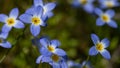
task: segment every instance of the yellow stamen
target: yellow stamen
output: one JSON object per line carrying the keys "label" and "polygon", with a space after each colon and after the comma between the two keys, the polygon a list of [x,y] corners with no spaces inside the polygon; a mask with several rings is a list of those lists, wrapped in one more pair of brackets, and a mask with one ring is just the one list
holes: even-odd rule
{"label": "yellow stamen", "polygon": [[32,19],[32,23],[35,25],[39,25],[41,21],[40,18],[36,17],[33,17]]}
{"label": "yellow stamen", "polygon": [[112,1],[108,1],[104,4],[106,4],[106,6],[110,8],[114,6],[114,5]]}
{"label": "yellow stamen", "polygon": [[79,0],[81,4],[85,5],[88,1],[86,0]]}
{"label": "yellow stamen", "polygon": [[96,44],[96,48],[98,51],[102,51],[104,48],[103,44],[102,43],[98,43]]}
{"label": "yellow stamen", "polygon": [[13,26],[15,23],[15,19],[13,18],[9,18],[7,19],[7,23],[9,26]]}
{"label": "yellow stamen", "polygon": [[109,22],[110,20],[109,16],[105,14],[104,13],[101,17],[104,22]]}
{"label": "yellow stamen", "polygon": [[51,55],[53,56],[51,57],[54,62],[58,62],[59,60],[59,56],[54,54],[55,55]]}
{"label": "yellow stamen", "polygon": [[54,52],[55,50],[56,49],[52,46],[49,46],[47,47],[50,52]]}

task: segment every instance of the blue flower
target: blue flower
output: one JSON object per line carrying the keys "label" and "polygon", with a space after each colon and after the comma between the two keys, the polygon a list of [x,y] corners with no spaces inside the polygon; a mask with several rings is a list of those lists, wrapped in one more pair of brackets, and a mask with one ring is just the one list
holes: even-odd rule
{"label": "blue flower", "polygon": [[101,8],[111,8],[119,6],[118,0],[99,0],[99,1]]}
{"label": "blue flower", "polygon": [[45,62],[50,64],[53,68],[68,68],[68,66],[66,62],[66,59],[64,57],[56,55],[57,54],[51,54],[50,56],[46,56],[42,55],[37,58],[36,62],[38,65],[41,61],[41,63]]}
{"label": "blue flower", "polygon": [[41,37],[40,42],[42,46],[40,50],[40,51],[42,55],[46,55],[57,54],[58,56],[62,56],[66,55],[65,51],[57,47],[61,46],[60,45],[60,42],[57,40],[52,40],[50,41],[46,38],[42,38]]}
{"label": "blue flower", "polygon": [[99,26],[103,26],[105,23],[109,25],[110,27],[117,28],[117,25],[115,21],[111,19],[115,14],[116,13],[112,10],[108,10],[105,12],[104,12],[101,10],[97,8],[96,7],[95,12],[99,17],[96,21],[96,25]]}
{"label": "blue flower", "polygon": [[94,9],[94,8],[93,4],[94,0],[74,0],[73,2],[73,6],[78,7],[78,6],[82,6],[85,11],[89,13],[92,13]]}
{"label": "blue flower", "polygon": [[81,67],[82,68],[93,68],[91,65],[90,61],[83,61]]}
{"label": "blue flower", "polygon": [[91,38],[95,46],[92,46],[89,51],[89,55],[93,56],[91,55],[97,55],[99,53],[106,59],[110,59],[111,58],[110,53],[104,48],[107,48],[108,47],[110,43],[108,39],[106,38],[104,38],[104,39],[100,41],[97,35],[95,34],[91,34]]}
{"label": "blue flower", "polygon": [[[43,1],[41,0],[34,0],[34,5],[32,6],[38,7],[36,6],[41,6],[43,9],[43,20],[47,20],[46,19],[51,17],[52,16],[53,16],[52,10],[55,8],[56,4],[55,3],[51,3],[43,4]],[[31,14],[32,7],[26,11],[26,13]]]}
{"label": "blue flower", "polygon": [[5,32],[1,32],[0,35],[0,46],[6,48],[11,48],[11,44],[7,41],[6,40],[6,39],[8,35],[9,34]]}
{"label": "blue flower", "polygon": [[68,68],[81,68],[81,64],[74,62],[71,60],[70,60],[66,63],[68,64]]}
{"label": "blue flower", "polygon": [[4,14],[0,14],[0,22],[2,22],[6,24],[2,27],[2,31],[7,32],[8,32],[13,28],[11,27],[20,28],[24,28],[24,24],[19,20],[17,20],[18,15],[19,13],[18,8],[13,8],[15,9],[12,9],[9,15],[9,18],[8,16]]}
{"label": "blue flower", "polygon": [[39,5],[38,7],[34,7],[30,12],[32,13],[30,14],[26,14],[28,13],[23,14],[19,17],[21,21],[22,20],[24,23],[28,23],[31,24],[30,29],[31,32],[33,36],[37,36],[40,32],[40,26],[45,26],[45,24],[42,18],[43,11],[41,7]]}

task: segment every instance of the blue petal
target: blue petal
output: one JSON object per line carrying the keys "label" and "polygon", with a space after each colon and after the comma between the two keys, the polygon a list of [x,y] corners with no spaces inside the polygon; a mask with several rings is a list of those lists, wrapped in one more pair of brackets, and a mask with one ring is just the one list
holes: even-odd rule
{"label": "blue petal", "polygon": [[31,7],[25,11],[26,14],[30,14],[33,15],[34,10],[34,6]]}
{"label": "blue petal", "polygon": [[5,48],[11,48],[11,44],[10,43],[6,41],[7,42],[1,43],[0,42],[0,46],[4,47]]}
{"label": "blue petal", "polygon": [[98,8],[95,8],[95,12],[98,16],[102,16],[100,15],[103,14],[102,10]]}
{"label": "blue petal", "polygon": [[34,0],[34,6],[43,6],[43,1],[41,0]]}
{"label": "blue petal", "polygon": [[98,53],[98,51],[97,51],[95,46],[92,46],[89,51],[89,55],[97,55]]}
{"label": "blue petal", "polygon": [[42,38],[41,40],[40,38],[40,42],[42,46],[47,48],[48,45],[50,45],[50,43],[48,39],[46,38]]}
{"label": "blue petal", "polygon": [[31,24],[30,29],[31,32],[33,36],[37,36],[40,32],[40,26],[38,26]]}
{"label": "blue petal", "polygon": [[43,12],[43,8],[40,6],[34,8],[34,13],[33,11],[34,14],[33,15],[40,17],[42,16]]}
{"label": "blue petal", "polygon": [[5,23],[8,17],[8,16],[4,14],[0,14],[0,22],[1,22]]}
{"label": "blue petal", "polygon": [[61,64],[61,68],[68,68],[68,64],[64,61],[59,64]]}
{"label": "blue petal", "polygon": [[42,59],[42,64],[44,62],[48,63],[52,62],[52,60],[50,56],[44,56]]}
{"label": "blue petal", "polygon": [[51,11],[55,8],[56,4],[54,3],[49,3],[45,5],[44,8],[46,12],[50,12]]}
{"label": "blue petal", "polygon": [[104,48],[107,48],[109,46],[110,42],[106,37],[105,40],[104,38],[101,42],[104,44]]}
{"label": "blue petal", "polygon": [[6,23],[4,26],[3,24],[2,31],[2,32],[6,32],[6,33],[10,31],[12,28],[12,27],[7,25]]}
{"label": "blue petal", "polygon": [[111,19],[115,14],[114,10],[107,10],[106,13],[107,14],[110,16]]}
{"label": "blue petal", "polygon": [[66,54],[67,53],[63,50],[58,48],[56,48],[54,53],[58,55],[59,56],[65,56]]}
{"label": "blue petal", "polygon": [[101,54],[104,58],[109,60],[111,58],[110,54],[107,50],[103,50],[105,51],[100,52]]}
{"label": "blue petal", "polygon": [[13,8],[15,9],[12,9],[9,16],[12,17],[14,17],[16,19],[18,16],[19,12],[18,8]]}
{"label": "blue petal", "polygon": [[40,49],[40,53],[45,56],[49,56],[53,54],[46,49],[48,48],[43,47]]}
{"label": "blue petal", "polygon": [[59,63],[54,63],[53,61],[52,67],[55,68],[61,68]]}
{"label": "blue petal", "polygon": [[117,28],[118,27],[115,21],[111,20],[111,21],[107,23],[110,27]]}
{"label": "blue petal", "polygon": [[13,26],[16,28],[24,28],[24,25],[21,21],[17,20],[16,19],[16,24]]}
{"label": "blue petal", "polygon": [[60,46],[60,42],[57,40],[52,40],[51,39],[50,44],[56,48],[56,47]]}
{"label": "blue petal", "polygon": [[96,25],[98,26],[102,26],[106,23],[102,21],[101,18],[98,18],[96,21]]}
{"label": "blue petal", "polygon": [[52,17],[54,15],[53,12],[48,12],[47,14],[48,18]]}
{"label": "blue petal", "polygon": [[84,10],[89,13],[93,13],[94,7],[92,4],[88,4],[84,6]]}
{"label": "blue petal", "polygon": [[36,63],[39,64],[44,56],[42,55],[40,56],[36,59]]}
{"label": "blue petal", "polygon": [[8,32],[1,32],[0,34],[0,38],[6,39],[8,36]]}
{"label": "blue petal", "polygon": [[95,34],[91,34],[91,38],[93,42],[95,45],[99,42],[100,42],[98,36]]}
{"label": "blue petal", "polygon": [[31,20],[32,16],[28,14],[23,14],[18,18],[25,23],[31,23]]}

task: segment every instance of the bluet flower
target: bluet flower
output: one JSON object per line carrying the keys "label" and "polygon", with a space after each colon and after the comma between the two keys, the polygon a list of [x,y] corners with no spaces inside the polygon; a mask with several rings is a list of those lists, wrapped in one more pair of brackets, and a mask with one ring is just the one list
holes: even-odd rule
{"label": "bluet flower", "polygon": [[68,68],[81,68],[81,64],[75,62],[71,60],[69,60],[68,62],[67,60]]}
{"label": "bluet flower", "polygon": [[96,7],[95,12],[99,17],[96,21],[96,25],[99,26],[103,26],[105,23],[109,25],[110,27],[117,28],[117,25],[115,21],[113,20],[112,19],[112,18],[115,14],[116,13],[112,10],[108,10],[105,12],[104,12],[101,10],[97,8]]}
{"label": "bluet flower", "polygon": [[31,24],[30,29],[31,32],[33,36],[37,36],[40,32],[40,26],[45,26],[45,24],[42,17],[43,12],[42,7],[38,6],[39,7],[34,7],[33,10],[28,11],[32,13],[30,14],[26,14],[28,13],[23,14],[19,17],[21,21],[22,20],[24,23],[28,23]]}
{"label": "bluet flower", "polygon": [[12,9],[9,15],[10,16],[8,16],[4,14],[0,14],[0,22],[1,22],[5,23],[2,28],[2,31],[7,32],[8,32],[13,28],[11,27],[20,28],[24,28],[24,24],[19,20],[17,20],[18,15],[19,13],[18,8],[13,8],[15,9]]}
{"label": "bluet flower", "polygon": [[95,34],[91,34],[91,38],[95,46],[92,46],[89,51],[89,55],[94,56],[92,55],[97,55],[99,53],[106,59],[110,59],[111,58],[110,53],[104,48],[107,48],[108,47],[110,43],[108,39],[106,38],[104,38],[104,39],[100,41],[97,35]]}
{"label": "bluet flower", "polygon": [[93,68],[90,63],[90,61],[83,61],[81,67],[82,68]]}
{"label": "bluet flower", "polygon": [[73,6],[78,7],[79,6],[83,7],[84,10],[89,13],[93,13],[94,8],[93,4],[94,0],[74,0],[73,2]]}

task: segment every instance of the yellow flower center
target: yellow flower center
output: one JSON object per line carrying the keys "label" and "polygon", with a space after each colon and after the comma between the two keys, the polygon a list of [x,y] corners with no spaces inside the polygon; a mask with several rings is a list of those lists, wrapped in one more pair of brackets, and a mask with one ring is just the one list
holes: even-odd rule
{"label": "yellow flower center", "polygon": [[47,47],[50,52],[54,52],[55,50],[56,49],[52,46],[49,46]]}
{"label": "yellow flower center", "polygon": [[58,62],[59,60],[59,56],[54,54],[55,55],[51,55],[53,56],[51,57],[54,62]]}
{"label": "yellow flower center", "polygon": [[87,5],[87,0],[79,0],[81,4],[85,5],[86,3]]}
{"label": "yellow flower center", "polygon": [[96,48],[98,51],[102,51],[104,48],[103,44],[102,43],[98,43],[96,44]]}
{"label": "yellow flower center", "polygon": [[106,4],[106,6],[110,8],[114,6],[114,5],[112,1],[108,1],[104,4]]}
{"label": "yellow flower center", "polygon": [[110,20],[109,16],[105,14],[104,13],[101,17],[104,22],[109,22]]}
{"label": "yellow flower center", "polygon": [[35,25],[39,25],[41,21],[40,18],[36,17],[33,17],[32,19],[32,23]]}
{"label": "yellow flower center", "polygon": [[15,23],[15,19],[13,18],[9,18],[7,19],[7,23],[9,26],[13,26]]}

